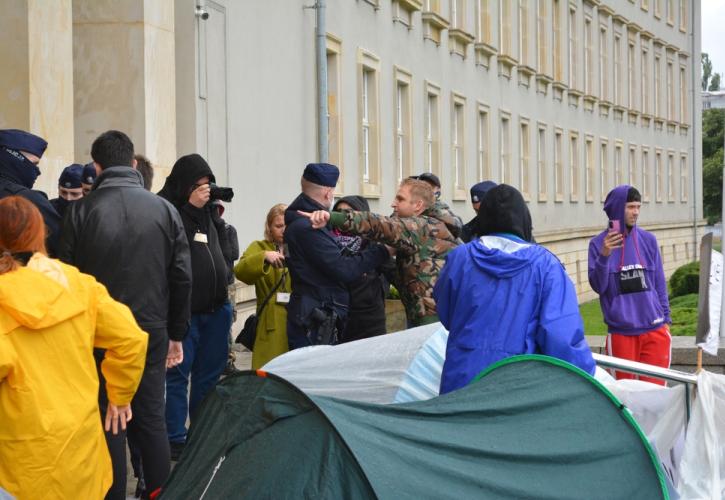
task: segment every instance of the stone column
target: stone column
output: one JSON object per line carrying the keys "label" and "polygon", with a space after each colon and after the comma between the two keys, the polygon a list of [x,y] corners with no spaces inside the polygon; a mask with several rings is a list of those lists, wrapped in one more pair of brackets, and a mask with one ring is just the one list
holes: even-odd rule
{"label": "stone column", "polygon": [[63,167],[73,162],[74,155],[72,13],[71,0],[55,0],[51,2],[40,0],[9,0],[2,3],[2,12],[0,16],[0,59],[3,63],[3,69],[0,73],[0,128],[16,128],[26,130],[42,137],[48,141],[49,146],[40,164],[42,174],[36,183],[36,188],[46,191],[51,198],[57,196],[57,179]]}
{"label": "stone column", "polygon": [[90,161],[90,145],[99,134],[110,129],[121,130],[130,136],[138,153],[146,155],[155,167],[154,189],[158,190],[176,158],[174,0],[73,0],[73,48],[75,91],[75,142],[78,162]]}

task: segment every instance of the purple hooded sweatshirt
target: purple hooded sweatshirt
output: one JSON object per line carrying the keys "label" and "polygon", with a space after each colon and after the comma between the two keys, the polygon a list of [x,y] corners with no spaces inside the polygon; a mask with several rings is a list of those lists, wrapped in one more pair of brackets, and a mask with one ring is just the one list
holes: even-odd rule
{"label": "purple hooded sweatshirt", "polygon": [[[630,185],[619,185],[607,195],[603,208],[610,220],[618,220],[625,233],[623,248],[614,249],[608,257],[603,256],[600,251],[608,230],[602,232],[590,241],[588,259],[588,275],[591,288],[599,294],[602,312],[610,333],[618,333],[626,335],[638,335],[655,329],[671,321],[666,282],[661,257],[656,239],[654,235],[636,226],[627,232],[625,222],[625,208]],[[640,263],[645,269],[646,291],[621,294],[619,287],[619,272],[622,265],[626,266]]]}

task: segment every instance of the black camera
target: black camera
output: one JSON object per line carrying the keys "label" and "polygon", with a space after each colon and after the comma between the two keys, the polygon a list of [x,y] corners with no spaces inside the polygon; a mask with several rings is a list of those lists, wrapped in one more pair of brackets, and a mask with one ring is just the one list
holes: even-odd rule
{"label": "black camera", "polygon": [[223,187],[219,186],[214,183],[209,183],[210,191],[210,200],[220,200],[224,202],[231,202],[234,195],[233,189],[229,187]]}

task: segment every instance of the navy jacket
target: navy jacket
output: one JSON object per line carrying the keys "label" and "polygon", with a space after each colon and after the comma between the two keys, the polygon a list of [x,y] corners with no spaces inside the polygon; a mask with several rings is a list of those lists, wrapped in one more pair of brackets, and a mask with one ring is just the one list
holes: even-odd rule
{"label": "navy jacket", "polygon": [[50,257],[56,257],[58,253],[58,243],[60,236],[60,224],[61,218],[44,193],[40,191],[28,189],[22,185],[8,172],[0,170],[0,199],[9,196],[16,195],[24,197],[33,203],[40,211],[45,223],[47,232],[46,243],[46,248]]}
{"label": "navy jacket", "polygon": [[301,334],[300,330],[307,322],[309,314],[315,307],[326,306],[333,308],[341,319],[346,318],[349,301],[348,287],[365,273],[379,267],[389,256],[384,247],[373,244],[357,255],[344,255],[334,235],[329,228],[313,229],[308,219],[299,215],[298,210],[309,212],[326,209],[303,193],[294,200],[285,213],[286,227],[284,237],[288,255],[287,261],[292,281],[292,294],[288,309],[289,335]]}

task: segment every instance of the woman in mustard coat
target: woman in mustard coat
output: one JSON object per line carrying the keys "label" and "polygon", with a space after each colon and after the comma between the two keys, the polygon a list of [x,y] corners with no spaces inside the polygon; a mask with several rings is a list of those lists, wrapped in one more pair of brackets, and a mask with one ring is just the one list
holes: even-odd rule
{"label": "woman in mustard coat", "polygon": [[93,278],[44,254],[45,225],[38,209],[24,198],[12,196],[0,200],[0,486],[19,500],[45,498],[102,499],[113,482],[112,468],[98,407],[99,382],[93,352],[93,347],[106,349],[102,370],[107,382],[109,408],[105,420],[105,428],[118,432],[132,418],[130,404],[143,372],[148,336],[137,325],[129,309],[111,298],[106,289]]}
{"label": "woman in mustard coat", "polygon": [[287,205],[277,204],[271,208],[266,218],[264,240],[255,241],[250,244],[234,268],[236,277],[247,284],[256,286],[257,310],[279,282],[279,286],[272,295],[258,319],[257,330],[252,359],[252,369],[258,369],[274,358],[288,351],[288,342],[286,330],[287,318],[286,308],[291,290],[291,282],[282,252],[283,236],[285,228],[284,213]]}

